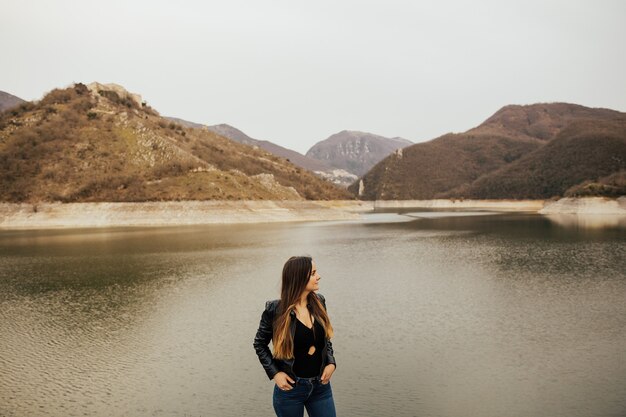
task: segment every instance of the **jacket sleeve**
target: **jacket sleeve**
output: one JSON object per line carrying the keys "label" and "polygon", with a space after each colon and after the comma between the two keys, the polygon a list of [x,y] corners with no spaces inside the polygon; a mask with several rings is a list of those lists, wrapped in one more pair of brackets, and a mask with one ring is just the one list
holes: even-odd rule
{"label": "jacket sleeve", "polygon": [[[332,343],[329,338],[327,341],[327,363],[335,365],[335,369],[337,367],[335,358],[334,357],[334,353],[332,345]],[[322,295],[318,293],[317,295],[318,295],[323,305],[325,310],[327,310],[326,306],[325,297]]]}
{"label": "jacket sleeve", "polygon": [[269,344],[272,339],[273,329],[273,318],[268,307],[268,303],[266,303],[266,307],[262,314],[259,326],[255,337],[253,343],[254,348],[261,364],[270,380],[273,379],[274,375],[279,372],[270,350]]}

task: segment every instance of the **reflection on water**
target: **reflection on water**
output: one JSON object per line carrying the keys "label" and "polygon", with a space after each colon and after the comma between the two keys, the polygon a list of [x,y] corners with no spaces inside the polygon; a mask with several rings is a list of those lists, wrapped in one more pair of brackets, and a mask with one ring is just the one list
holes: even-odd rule
{"label": "reflection on water", "polygon": [[417,218],[434,218],[457,217],[476,216],[499,215],[495,212],[468,211],[423,211],[421,212],[412,212],[402,213],[402,215]]}
{"label": "reflection on water", "polygon": [[545,216],[551,221],[566,228],[604,229],[626,229],[626,216],[616,215],[582,214],[551,214]]}
{"label": "reflection on water", "polygon": [[336,335],[334,342],[339,367],[332,381],[339,415],[375,416],[605,416],[626,414],[626,365],[623,348],[626,344],[626,236],[619,223],[599,230],[528,214],[484,215],[442,212],[413,213],[415,219],[400,213],[377,213],[359,222],[339,222],[200,227],[0,232],[0,416],[64,416],[87,415],[127,416],[272,416],[270,384],[250,345],[265,301],[278,295],[281,266],[291,254],[311,254],[317,262]]}

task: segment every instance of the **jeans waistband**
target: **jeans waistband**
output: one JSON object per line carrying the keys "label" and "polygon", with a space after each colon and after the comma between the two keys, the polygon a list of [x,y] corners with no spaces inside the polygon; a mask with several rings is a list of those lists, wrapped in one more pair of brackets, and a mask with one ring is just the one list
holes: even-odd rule
{"label": "jeans waistband", "polygon": [[295,382],[296,380],[296,385],[299,384],[301,384],[306,382],[310,384],[312,384],[315,382],[320,382],[321,380],[321,378],[319,376],[306,378],[298,377],[296,375]]}

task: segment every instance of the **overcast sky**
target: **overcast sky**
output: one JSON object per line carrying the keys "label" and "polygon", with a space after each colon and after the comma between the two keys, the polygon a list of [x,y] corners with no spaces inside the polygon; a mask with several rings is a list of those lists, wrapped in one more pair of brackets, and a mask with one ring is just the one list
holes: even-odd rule
{"label": "overcast sky", "polygon": [[77,82],[115,82],[140,95],[161,114],[205,124],[229,123],[256,139],[265,139],[304,153],[317,142],[341,130],[361,130],[389,137],[400,136],[415,142],[429,140],[448,132],[461,132],[479,124],[504,105],[559,101],[626,111],[626,1],[552,1],[548,0],[498,1],[365,1],[233,0],[223,1],[97,0],[0,0],[0,89],[28,100],[40,99],[45,92]]}

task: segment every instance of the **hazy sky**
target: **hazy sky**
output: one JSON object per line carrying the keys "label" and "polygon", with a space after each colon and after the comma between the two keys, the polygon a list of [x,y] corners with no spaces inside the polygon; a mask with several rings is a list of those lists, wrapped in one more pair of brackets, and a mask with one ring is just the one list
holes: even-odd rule
{"label": "hazy sky", "polygon": [[47,91],[76,82],[115,82],[140,95],[161,114],[206,124],[229,123],[256,139],[265,139],[301,152],[334,133],[345,129],[366,131],[390,137],[400,136],[416,142],[475,127],[504,105],[562,101],[626,111],[626,1],[552,1],[548,0],[498,1],[347,1],[251,0],[205,1],[0,0],[0,89],[28,100],[39,99]]}

